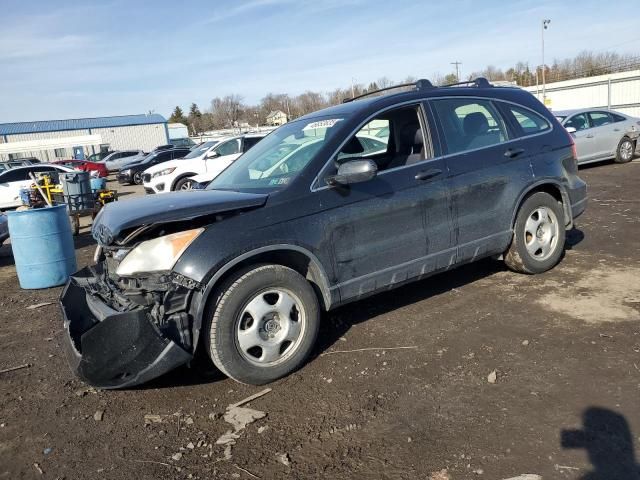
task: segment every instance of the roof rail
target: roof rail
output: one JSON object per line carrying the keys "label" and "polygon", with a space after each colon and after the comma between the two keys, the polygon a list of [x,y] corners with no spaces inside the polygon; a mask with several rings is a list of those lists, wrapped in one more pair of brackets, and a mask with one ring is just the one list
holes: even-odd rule
{"label": "roof rail", "polygon": [[460,82],[444,85],[441,87],[467,86],[466,85],[470,86],[474,86],[480,88],[488,88],[493,86],[486,78],[482,77],[477,78],[472,80]]}
{"label": "roof rail", "polygon": [[[428,79],[420,79],[415,82],[400,84],[368,92],[352,98],[347,98],[343,99],[343,103],[347,103],[371,95],[381,92],[399,88],[414,87],[416,91],[437,88]],[[443,85],[442,88],[461,86],[473,86],[479,88],[489,88],[494,86],[485,78],[483,77],[479,77],[472,80]]]}
{"label": "roof rail", "polygon": [[417,90],[421,90],[430,88],[434,88],[433,84],[428,80],[424,79],[420,79],[415,82],[395,85],[376,90],[371,91],[352,98],[347,98],[343,99],[343,103],[347,103],[361,98],[381,92],[399,88],[413,87]]}

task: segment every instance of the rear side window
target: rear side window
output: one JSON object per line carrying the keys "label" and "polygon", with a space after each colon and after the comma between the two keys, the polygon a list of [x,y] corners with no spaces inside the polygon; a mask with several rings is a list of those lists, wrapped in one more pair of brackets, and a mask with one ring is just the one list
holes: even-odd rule
{"label": "rear side window", "polygon": [[589,116],[591,121],[591,127],[597,127],[604,126],[608,124],[612,123],[611,118],[607,112],[589,112]]}
{"label": "rear side window", "polygon": [[538,133],[551,129],[550,125],[548,121],[540,115],[527,109],[511,105],[505,105],[505,108],[510,112],[521,129],[524,135],[529,135]]}
{"label": "rear side window", "polygon": [[247,151],[255,145],[261,140],[261,137],[245,137],[243,143],[243,152]]}
{"label": "rear side window", "polygon": [[627,120],[627,118],[621,115],[614,113],[610,113],[610,115],[612,118],[614,122],[619,122]]}
{"label": "rear side window", "polygon": [[466,98],[432,100],[435,112],[440,122],[446,144],[446,152],[450,154],[487,147],[505,142],[508,138],[503,120],[491,101]]}

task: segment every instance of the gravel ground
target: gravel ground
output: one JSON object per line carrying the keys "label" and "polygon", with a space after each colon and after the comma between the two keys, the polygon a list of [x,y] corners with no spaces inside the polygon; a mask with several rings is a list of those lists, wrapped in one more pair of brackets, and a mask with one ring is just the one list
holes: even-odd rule
{"label": "gravel ground", "polygon": [[[222,416],[228,406],[262,390],[219,377],[208,381],[183,367],[144,387],[125,391],[94,391],[72,376],[61,348],[62,319],[56,304],[28,310],[29,305],[55,301],[61,290],[20,291],[9,246],[0,249],[0,370],[29,363],[30,367],[0,374],[0,478],[93,479],[167,478],[234,479],[310,478],[425,479],[501,479],[531,472],[547,479],[640,479],[637,457],[640,431],[640,161],[625,165],[606,163],[581,169],[581,175],[589,184],[590,205],[568,237],[569,250],[560,265],[544,275],[528,276],[508,272],[500,262],[487,260],[326,313],[318,347],[307,367],[269,387],[273,390],[243,406],[266,413],[238,430],[234,445],[217,445],[216,441],[233,427]],[[78,264],[90,263],[94,245],[87,233],[77,238]],[[140,187],[123,189],[139,194]]]}

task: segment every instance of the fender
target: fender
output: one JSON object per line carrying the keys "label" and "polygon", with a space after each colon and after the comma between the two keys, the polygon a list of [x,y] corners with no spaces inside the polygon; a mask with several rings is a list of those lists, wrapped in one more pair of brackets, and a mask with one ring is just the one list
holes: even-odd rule
{"label": "fender", "polygon": [[194,353],[199,342],[199,338],[208,298],[223,276],[237,265],[246,260],[264,253],[278,251],[292,251],[300,253],[306,256],[310,262],[310,266],[318,276],[318,283],[327,311],[334,305],[339,303],[338,292],[337,288],[331,288],[325,271],[321,263],[315,254],[305,248],[298,245],[290,244],[275,244],[254,249],[241,254],[225,264],[215,272],[208,281],[203,289],[195,292],[191,304],[191,311],[194,321],[192,328],[193,340],[193,347]]}
{"label": "fender", "polygon": [[551,178],[542,179],[528,186],[527,189],[522,192],[518,198],[515,204],[511,220],[511,226],[514,227],[519,206],[521,205],[524,199],[530,192],[543,185],[551,185],[558,188],[561,194],[565,218],[565,228],[570,230],[573,226],[573,219],[570,200],[569,196],[564,185],[555,179]]}

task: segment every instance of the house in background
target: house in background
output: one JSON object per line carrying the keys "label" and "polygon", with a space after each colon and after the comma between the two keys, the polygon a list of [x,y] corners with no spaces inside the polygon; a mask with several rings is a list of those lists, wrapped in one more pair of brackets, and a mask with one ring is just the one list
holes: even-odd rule
{"label": "house in background", "polygon": [[287,116],[283,111],[277,110],[269,113],[266,119],[267,125],[272,126],[278,126],[282,125],[287,122]]}

